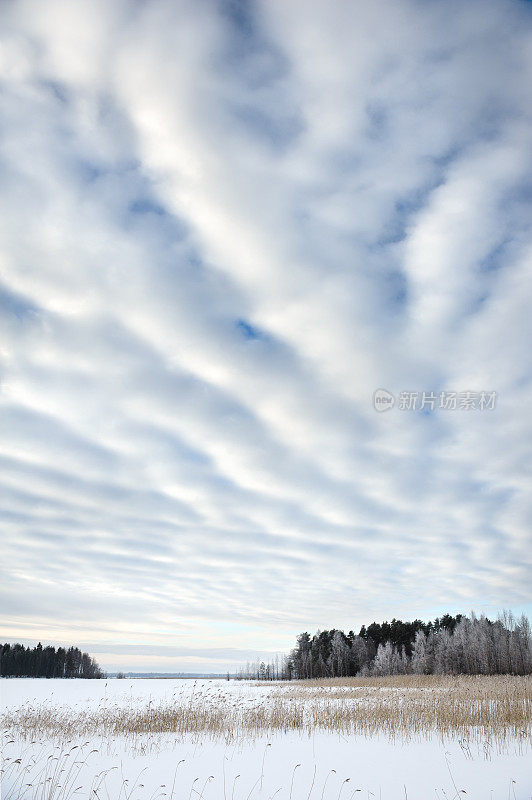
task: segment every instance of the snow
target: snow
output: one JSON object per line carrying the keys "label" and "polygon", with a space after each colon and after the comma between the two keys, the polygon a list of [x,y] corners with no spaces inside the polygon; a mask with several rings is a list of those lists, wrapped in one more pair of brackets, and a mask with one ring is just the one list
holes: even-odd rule
{"label": "snow", "polygon": [[[392,743],[384,736],[362,737],[317,732],[310,736],[293,733],[233,741],[214,741],[201,734],[180,741],[172,734],[140,737],[134,749],[130,740],[116,738],[111,741],[94,738],[65,758],[84,762],[75,787],[82,787],[75,797],[88,798],[96,774],[110,770],[97,793],[101,800],[154,800],[159,797],[170,797],[174,780],[174,797],[195,800],[308,800],[346,800],[353,798],[428,800],[450,800],[458,795],[469,800],[530,800],[532,793],[532,775],[529,746],[511,742],[501,753],[495,748],[472,747],[469,751],[454,740],[443,742],[437,737]],[[12,679],[0,681],[2,710],[15,709],[25,704],[58,706],[82,710],[106,705],[125,706],[200,696],[215,698],[217,693],[233,694],[236,701],[267,702],[273,687],[247,682],[172,680],[70,680]],[[56,742],[24,743],[16,740],[3,748],[7,767],[11,760],[36,754],[41,761],[52,753],[61,758]],[[11,795],[14,779],[4,776],[1,796],[15,800],[21,797],[32,798],[31,789]],[[63,746],[63,755],[74,745],[82,741]]]}

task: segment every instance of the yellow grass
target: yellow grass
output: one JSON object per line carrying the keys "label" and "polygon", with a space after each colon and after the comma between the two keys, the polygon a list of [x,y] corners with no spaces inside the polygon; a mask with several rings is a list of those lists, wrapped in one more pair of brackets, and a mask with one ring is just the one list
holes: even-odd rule
{"label": "yellow grass", "polygon": [[215,691],[198,691],[192,696],[182,695],[165,702],[121,706],[102,703],[97,709],[81,710],[27,704],[0,717],[1,726],[9,733],[24,738],[45,737],[65,740],[76,737],[140,736],[144,734],[205,735],[215,738],[250,737],[273,733],[326,731],[340,734],[387,735],[393,739],[437,735],[475,741],[503,742],[510,738],[522,741],[529,738],[532,730],[532,677],[510,676],[396,676],[379,678],[353,678],[268,684],[268,688],[262,687],[260,696],[249,697],[219,688]]}

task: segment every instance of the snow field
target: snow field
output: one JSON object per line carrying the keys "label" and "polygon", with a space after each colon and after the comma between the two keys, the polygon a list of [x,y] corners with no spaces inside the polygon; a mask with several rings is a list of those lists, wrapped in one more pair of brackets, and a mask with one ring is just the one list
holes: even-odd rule
{"label": "snow field", "polygon": [[[437,735],[412,734],[408,740],[379,733],[369,736],[316,729],[256,732],[234,731],[222,737],[202,730],[181,734],[154,731],[112,736],[106,731],[88,736],[51,736],[43,730],[32,737],[12,723],[4,734],[2,800],[86,800],[153,800],[163,797],[188,800],[345,800],[360,798],[424,800],[450,800],[458,796],[471,800],[530,800],[532,793],[531,747],[526,735],[497,740],[477,737],[468,741],[454,735],[443,740]],[[358,687],[345,698],[346,687],[318,686],[257,685],[251,682],[164,680],[109,680],[105,681],[12,679],[1,681],[2,713],[13,722],[32,709],[58,719],[78,719],[103,712],[113,714],[179,705],[211,711],[221,706],[241,714],[246,707],[272,709],[282,694],[284,703],[314,704],[314,714],[325,696],[336,704],[355,703],[354,693],[360,694],[365,713],[372,714],[371,698]],[[386,697],[406,697],[398,687],[383,687],[376,692],[381,704]]]}

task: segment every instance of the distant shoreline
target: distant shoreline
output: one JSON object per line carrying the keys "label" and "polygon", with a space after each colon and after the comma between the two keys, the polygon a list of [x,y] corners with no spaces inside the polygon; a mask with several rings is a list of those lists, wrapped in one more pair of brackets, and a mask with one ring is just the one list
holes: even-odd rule
{"label": "distant shoreline", "polygon": [[[136,678],[145,679],[208,679],[227,679],[227,673],[207,673],[205,674],[197,673],[136,673],[128,672],[130,673],[122,673],[122,679]],[[118,678],[119,673],[113,672],[106,675],[107,678]],[[230,679],[235,676],[230,675]]]}
{"label": "distant shoreline", "polygon": [[[120,679],[116,673],[111,673],[99,678],[95,678],[92,680],[105,680],[112,679],[121,680],[142,679],[181,680],[227,680],[227,674],[184,674],[125,674]],[[0,676],[0,680],[91,680],[86,678],[74,677],[70,678],[26,676],[11,676]],[[230,675],[229,680],[236,680],[235,675]]]}

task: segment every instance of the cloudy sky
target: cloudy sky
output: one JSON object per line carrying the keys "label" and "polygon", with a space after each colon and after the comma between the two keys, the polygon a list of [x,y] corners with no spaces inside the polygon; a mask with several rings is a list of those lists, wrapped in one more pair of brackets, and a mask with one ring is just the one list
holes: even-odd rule
{"label": "cloudy sky", "polygon": [[[287,650],[300,630],[328,627],[356,628],[375,619],[430,617],[444,612],[524,610],[531,598],[532,298],[531,175],[532,4],[521,0],[98,0],[16,0],[2,4],[0,169],[2,421],[1,452],[3,537],[0,591],[3,639],[81,644],[107,668],[221,671],[254,655]],[[397,403],[385,413],[373,410],[373,392],[380,388],[393,393]],[[457,408],[439,408],[441,393],[457,392]],[[481,408],[481,392],[497,392],[495,407]]]}

